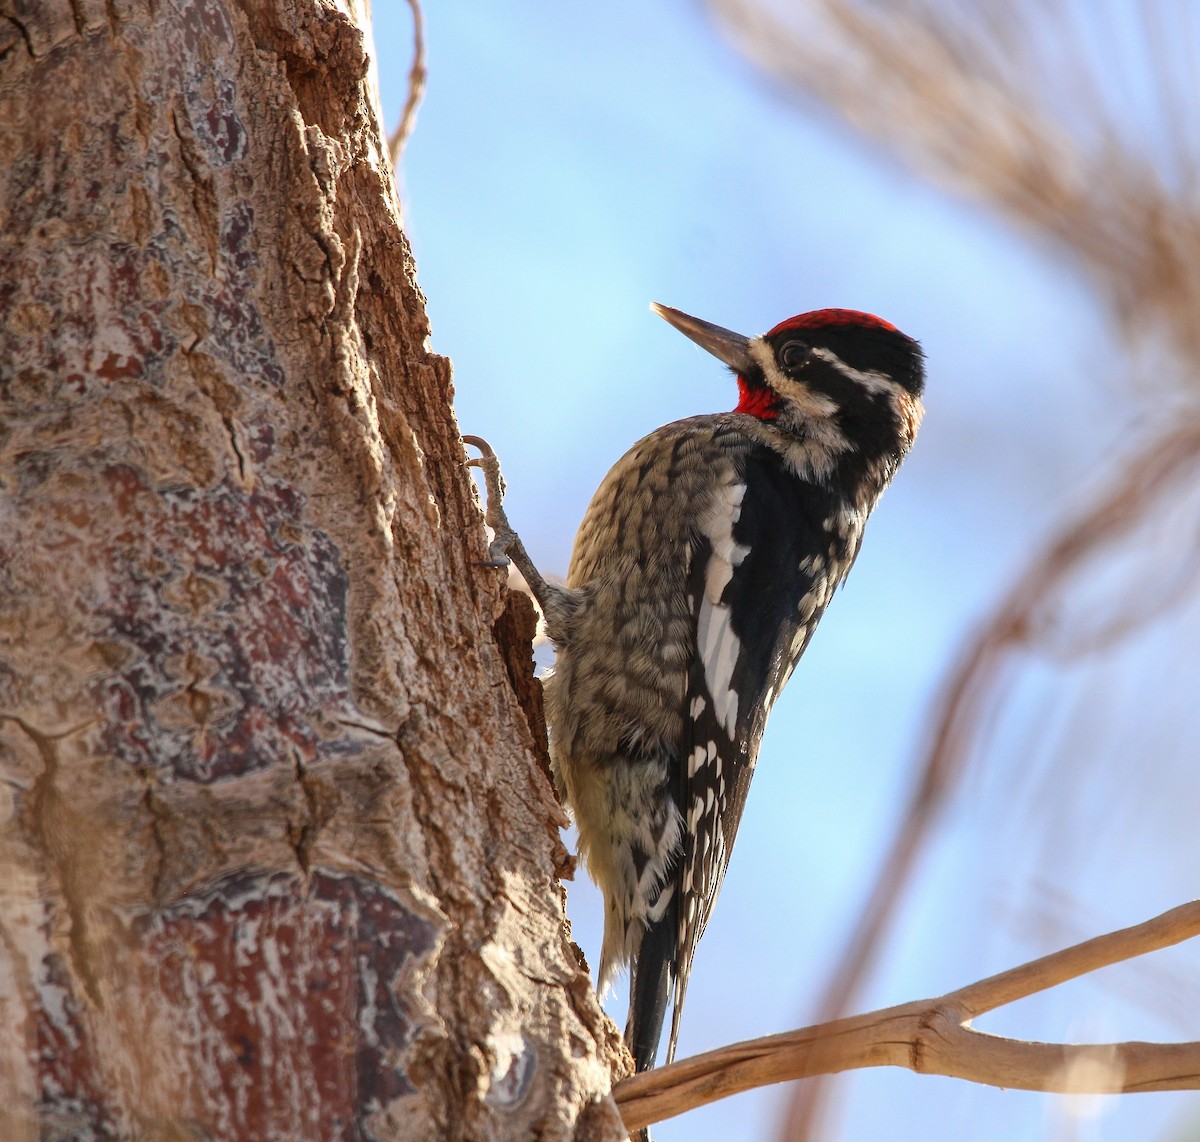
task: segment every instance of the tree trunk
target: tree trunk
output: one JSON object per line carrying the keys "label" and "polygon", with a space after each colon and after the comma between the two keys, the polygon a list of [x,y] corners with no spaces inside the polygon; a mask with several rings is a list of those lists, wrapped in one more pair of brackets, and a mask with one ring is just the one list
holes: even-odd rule
{"label": "tree trunk", "polygon": [[57,0],[14,5],[0,26],[0,864],[0,1138],[242,1139],[624,1137],[607,1093],[620,1047],[598,1007],[562,914],[560,815],[513,685],[532,693],[528,612],[506,608],[502,573],[481,566],[483,534],[452,412],[449,364],[424,348],[428,328],[379,135],[362,15],[350,0]]}

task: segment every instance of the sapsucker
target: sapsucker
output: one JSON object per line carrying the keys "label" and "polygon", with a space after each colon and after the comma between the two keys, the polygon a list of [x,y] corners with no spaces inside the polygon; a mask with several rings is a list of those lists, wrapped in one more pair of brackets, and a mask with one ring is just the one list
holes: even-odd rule
{"label": "sapsucker", "polygon": [[723,880],[769,712],[859,551],[866,519],[913,443],[922,416],[923,356],[918,343],[876,316],[831,308],[795,316],[750,339],[658,304],[660,316],[725,363],[734,373],[741,396],[734,412],[688,418],[659,428],[635,444],[613,467],[596,492],[580,526],[565,587],[544,582],[501,510],[502,484],[492,451],[476,438],[489,479],[488,520],[497,534],[492,550],[512,556],[539,601],[557,654],[544,688],[554,774],[578,828],[581,855],[604,895],[606,916],[598,983],[602,991],[622,964],[633,969],[627,1039],[639,1071],[654,1066],[668,999],[675,993],[667,1061],[673,1059],[692,960]]}

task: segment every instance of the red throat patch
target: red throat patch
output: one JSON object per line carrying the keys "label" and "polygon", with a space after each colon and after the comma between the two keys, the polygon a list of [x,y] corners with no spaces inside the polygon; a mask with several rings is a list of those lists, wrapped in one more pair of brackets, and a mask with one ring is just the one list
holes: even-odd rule
{"label": "red throat patch", "polygon": [[773,419],[779,415],[778,398],[770,389],[763,387],[751,387],[740,374],[737,378],[739,393],[739,401],[734,411],[749,414],[765,420]]}

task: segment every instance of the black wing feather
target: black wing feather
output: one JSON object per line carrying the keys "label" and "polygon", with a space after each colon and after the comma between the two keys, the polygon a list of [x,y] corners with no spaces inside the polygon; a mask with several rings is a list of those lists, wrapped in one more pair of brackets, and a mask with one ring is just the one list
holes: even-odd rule
{"label": "black wing feather", "polygon": [[[826,526],[840,505],[836,497],[821,486],[799,480],[780,455],[763,446],[749,452],[739,473],[748,487],[732,538],[746,553],[721,595],[721,603],[729,608],[729,621],[739,645],[730,681],[739,699],[732,738],[719,717],[718,696],[711,693],[701,652],[693,657],[689,694],[703,698],[687,711],[681,751],[679,802],[685,819],[684,846],[676,876],[679,905],[676,953],[676,991],[668,1060],[674,1056],[684,996],[695,951],[718,895],[738,828],[769,709],[768,690],[774,698],[787,679],[824,610],[830,591],[818,592],[824,602],[814,607],[806,622],[801,622],[801,603],[818,588],[832,555],[840,558],[840,538]],[[707,537],[698,537],[687,585],[694,621],[698,623],[713,546]]]}

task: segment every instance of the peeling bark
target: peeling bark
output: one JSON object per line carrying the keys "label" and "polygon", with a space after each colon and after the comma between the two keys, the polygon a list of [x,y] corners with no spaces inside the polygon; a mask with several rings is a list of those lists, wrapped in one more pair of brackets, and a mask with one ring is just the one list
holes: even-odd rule
{"label": "peeling bark", "polygon": [[608,1091],[621,1049],[569,937],[557,875],[570,866],[557,832],[562,818],[544,771],[526,618],[506,612],[503,576],[482,567],[484,538],[452,412],[450,365],[425,348],[428,328],[379,135],[360,13],[321,0],[63,0],[9,6],[0,22],[0,1002],[0,1136],[7,1138],[623,1138]]}

